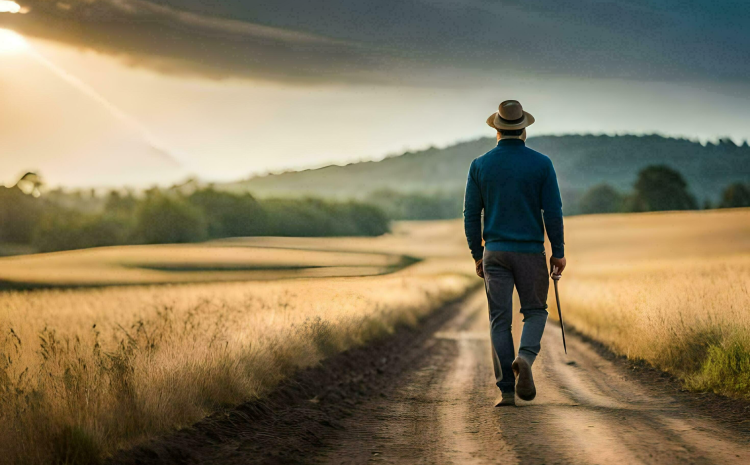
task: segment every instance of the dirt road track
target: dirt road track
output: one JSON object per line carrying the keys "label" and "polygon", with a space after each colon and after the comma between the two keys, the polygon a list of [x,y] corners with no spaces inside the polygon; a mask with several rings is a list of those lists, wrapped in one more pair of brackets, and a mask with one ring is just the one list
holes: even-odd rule
{"label": "dirt road track", "polygon": [[[543,340],[543,353],[534,367],[539,396],[531,403],[519,401],[516,408],[492,408],[491,404],[498,391],[493,385],[485,299],[481,293],[469,300],[458,315],[426,342],[430,355],[419,369],[406,375],[404,381],[391,396],[373,400],[360,408],[358,414],[343,424],[344,430],[321,463],[453,463],[457,464],[518,463],[632,464],[641,463],[750,463],[750,444],[747,437],[742,438],[683,407],[676,399],[661,396],[625,378],[619,369],[596,353],[589,345],[571,336],[568,355],[564,354],[558,325],[549,324]],[[514,332],[520,331],[520,324],[515,324]]]}
{"label": "dirt road track", "polygon": [[[399,342],[397,347],[372,348],[364,357],[379,359],[369,369],[342,359],[350,372],[347,378],[336,377],[342,366],[329,367],[330,373],[314,382],[301,381],[302,402],[272,400],[260,415],[255,407],[241,407],[224,419],[211,419],[172,438],[120,457],[117,463],[289,463],[346,464],[379,463],[416,464],[512,464],[621,464],[750,463],[750,434],[726,423],[714,421],[680,400],[655,387],[634,381],[622,365],[606,360],[589,345],[576,337],[568,338],[569,356],[563,353],[559,327],[551,322],[543,339],[543,352],[534,367],[538,396],[532,403],[519,402],[516,407],[492,408],[492,402],[497,393],[492,376],[486,303],[481,291],[431,323],[432,327]],[[322,387],[327,375],[336,378],[336,389]],[[521,328],[520,321],[513,328],[517,336]],[[379,349],[388,355],[380,360]]]}

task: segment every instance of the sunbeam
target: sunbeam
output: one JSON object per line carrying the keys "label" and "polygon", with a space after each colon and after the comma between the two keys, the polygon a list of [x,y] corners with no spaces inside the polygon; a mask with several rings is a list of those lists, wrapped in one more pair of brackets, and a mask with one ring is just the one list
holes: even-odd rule
{"label": "sunbeam", "polygon": [[[29,56],[36,62],[73,87],[105,108],[115,118],[126,125],[139,134],[149,146],[153,149],[152,153],[175,167],[183,167],[183,163],[172,154],[177,152],[170,148],[139,121],[122,110],[80,79],[55,64],[35,50],[23,36],[11,30],[5,29],[0,29],[0,55],[6,55],[24,53]],[[0,3],[0,9],[4,5]]]}
{"label": "sunbeam", "polygon": [[29,44],[21,35],[11,30],[4,29],[0,29],[0,55],[5,54],[13,54],[22,52],[29,49]]}
{"label": "sunbeam", "polygon": [[145,142],[153,149],[155,154],[175,167],[183,167],[183,163],[172,154],[176,151],[171,149],[162,141],[152,133],[138,120],[125,112],[104,97],[89,85],[52,62],[35,50],[30,48],[29,51],[30,56],[38,63],[46,68],[58,77],[82,93],[101,105],[114,117],[141,135]]}

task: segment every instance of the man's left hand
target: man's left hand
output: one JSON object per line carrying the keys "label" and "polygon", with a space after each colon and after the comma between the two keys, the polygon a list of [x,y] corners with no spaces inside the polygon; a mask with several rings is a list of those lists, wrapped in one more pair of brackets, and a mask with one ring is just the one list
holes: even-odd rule
{"label": "man's left hand", "polygon": [[478,259],[480,260],[475,260],[475,265],[476,273],[480,278],[484,278],[483,263],[483,259]]}

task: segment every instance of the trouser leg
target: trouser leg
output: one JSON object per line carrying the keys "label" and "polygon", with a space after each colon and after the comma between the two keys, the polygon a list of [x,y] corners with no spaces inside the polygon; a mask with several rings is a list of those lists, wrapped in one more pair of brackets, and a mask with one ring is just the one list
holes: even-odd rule
{"label": "trouser leg", "polygon": [[521,310],[524,316],[523,320],[524,324],[521,337],[519,351],[519,355],[528,361],[530,365],[534,362],[541,349],[541,341],[547,321],[548,313],[546,309],[533,309]]}
{"label": "trouser leg", "polygon": [[511,329],[512,321],[512,296],[514,287],[513,272],[502,265],[502,261],[491,252],[485,252],[484,261],[485,286],[488,300],[490,323],[493,364],[497,386],[504,392],[515,392],[515,380],[511,366],[515,356],[515,351]]}
{"label": "trouser leg", "polygon": [[515,253],[512,258],[514,278],[520,301],[524,324],[518,353],[532,365],[541,349],[541,341],[544,331],[548,315],[546,302],[549,288],[549,276],[547,271],[546,258],[544,254],[529,254]]}

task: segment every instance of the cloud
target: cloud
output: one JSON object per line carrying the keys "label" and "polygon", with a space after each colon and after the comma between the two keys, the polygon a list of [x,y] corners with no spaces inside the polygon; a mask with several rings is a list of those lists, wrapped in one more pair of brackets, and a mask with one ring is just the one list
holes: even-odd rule
{"label": "cloud", "polygon": [[541,0],[536,2],[473,0],[275,0],[267,3],[242,0],[201,1],[197,0],[68,0],[61,2],[42,0],[18,1],[31,11],[26,15],[0,15],[0,27],[11,27],[24,34],[49,39],[122,57],[129,63],[168,73],[196,74],[216,78],[235,77],[310,82],[334,82],[472,85],[487,79],[530,76],[556,76],[640,80],[746,82],[750,73],[750,38],[745,29],[750,17],[750,3],[743,0],[722,0],[710,3],[687,0],[643,0],[601,2],[596,0]]}
{"label": "cloud", "polygon": [[37,0],[29,0],[27,7],[32,11],[23,17],[0,15],[0,26],[9,27],[27,36],[47,39],[120,57],[131,65],[148,67],[164,73],[195,74],[214,78],[241,77],[312,81],[329,80],[331,74],[344,72],[349,66],[366,65],[367,57],[357,44],[313,34],[176,9],[169,6],[138,0],[70,0],[66,3]]}

